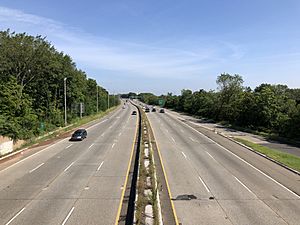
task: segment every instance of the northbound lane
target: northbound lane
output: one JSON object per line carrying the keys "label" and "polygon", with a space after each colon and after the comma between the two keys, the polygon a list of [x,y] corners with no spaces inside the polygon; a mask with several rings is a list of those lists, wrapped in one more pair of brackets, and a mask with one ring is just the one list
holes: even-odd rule
{"label": "northbound lane", "polygon": [[125,109],[119,109],[113,114],[104,118],[101,122],[88,128],[88,138],[81,142],[70,142],[65,139],[41,151],[5,168],[1,167],[0,176],[0,224],[110,224],[114,224],[116,218],[129,160],[136,129],[136,116],[131,116],[131,111],[135,108],[128,104]]}

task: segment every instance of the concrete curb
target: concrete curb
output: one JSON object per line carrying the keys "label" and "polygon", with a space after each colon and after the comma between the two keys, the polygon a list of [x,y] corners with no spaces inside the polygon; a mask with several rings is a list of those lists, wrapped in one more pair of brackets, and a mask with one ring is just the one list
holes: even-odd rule
{"label": "concrete curb", "polygon": [[[176,114],[177,119],[178,119],[190,126],[189,122],[190,123],[192,123],[198,126],[213,132],[227,139],[232,141],[237,144],[259,155],[269,160],[286,169],[300,176],[300,172],[287,166],[280,162],[271,158],[270,157],[255,150],[250,147],[247,146],[242,143],[237,141],[230,137],[220,132],[216,131],[215,130],[215,129],[210,128],[203,126],[199,124],[196,124],[194,123],[186,120],[186,119],[179,117]],[[174,116],[173,114],[172,116]]]}
{"label": "concrete curb", "polygon": [[[0,157],[0,162],[10,157],[12,157],[20,153],[22,154],[22,152],[32,147],[34,147],[39,144],[37,143],[35,143],[29,146],[16,151],[11,151],[13,152],[9,153],[3,157]],[[67,126],[62,128],[59,128],[55,130],[43,135],[36,138],[37,141],[43,138],[49,136],[47,135],[52,135],[53,133],[61,131],[63,129],[71,127],[74,124],[71,124]],[[44,141],[46,141],[51,139],[51,137],[49,137],[49,138]],[[65,131],[68,132],[70,131]]]}
{"label": "concrete curb", "polygon": [[10,157],[14,157],[12,156],[19,154],[19,153],[23,154],[21,153],[29,148],[27,147],[22,149],[21,149],[17,151],[15,151],[6,155],[6,156],[0,158],[0,162]]}
{"label": "concrete curb", "polygon": [[287,166],[284,164],[278,161],[273,159],[266,155],[257,151],[250,147],[238,141],[237,141],[230,137],[218,132],[219,135],[228,139],[245,148],[246,148],[251,151],[271,161],[277,164],[294,173],[300,176],[300,172]]}

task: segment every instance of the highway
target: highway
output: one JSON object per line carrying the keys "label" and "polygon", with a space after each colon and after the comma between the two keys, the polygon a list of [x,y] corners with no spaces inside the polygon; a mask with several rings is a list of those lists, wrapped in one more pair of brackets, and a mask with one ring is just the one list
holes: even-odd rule
{"label": "highway", "polygon": [[85,224],[114,224],[117,216],[121,197],[136,131],[137,116],[132,116],[131,112],[137,108],[129,104],[123,110],[121,106],[114,112],[105,117],[87,129],[88,135],[86,139],[80,142],[71,142],[66,138],[44,147],[38,151],[34,151],[9,162],[1,163],[0,170],[0,224],[6,225],[11,224],[33,225],[54,224],[76,224],[80,225]]}
{"label": "highway", "polygon": [[[147,114],[156,138],[157,143],[160,150],[178,220],[182,225],[219,224],[233,224],[237,225],[256,224],[300,224],[300,196],[294,192],[300,193],[299,176],[292,173],[250,151],[234,145],[226,144],[230,147],[224,147],[180,121],[169,113],[152,112]],[[284,185],[287,183],[294,191]],[[189,200],[185,199],[189,195]]]}

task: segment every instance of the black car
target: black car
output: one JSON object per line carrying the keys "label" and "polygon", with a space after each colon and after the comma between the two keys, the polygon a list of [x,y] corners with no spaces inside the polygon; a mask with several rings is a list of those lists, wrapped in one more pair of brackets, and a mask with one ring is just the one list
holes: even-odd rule
{"label": "black car", "polygon": [[156,108],[152,108],[152,112],[156,112]]}
{"label": "black car", "polygon": [[149,108],[145,108],[145,112],[150,112],[150,109]]}
{"label": "black car", "polygon": [[161,113],[165,113],[165,110],[164,109],[160,109],[159,113],[160,112]]}
{"label": "black car", "polygon": [[87,137],[87,131],[84,129],[79,129],[75,131],[72,135],[70,140],[74,141],[79,140],[81,141]]}
{"label": "black car", "polygon": [[138,112],[134,111],[133,110],[132,115],[137,115],[137,113]]}

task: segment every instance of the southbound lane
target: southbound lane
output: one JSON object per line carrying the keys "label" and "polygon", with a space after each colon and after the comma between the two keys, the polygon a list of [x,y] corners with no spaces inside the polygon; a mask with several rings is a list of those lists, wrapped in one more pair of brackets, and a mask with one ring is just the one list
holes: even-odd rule
{"label": "southbound lane", "polygon": [[112,114],[104,118],[98,123],[87,129],[89,137],[81,142],[70,142],[68,138],[46,148],[24,160],[3,168],[0,172],[0,224],[114,224],[118,209],[136,130],[137,118],[130,115],[134,107],[128,103],[125,109],[120,108]]}
{"label": "southbound lane", "polygon": [[[300,218],[300,197],[268,175],[250,164],[245,160],[232,153],[231,150],[224,148],[212,140],[200,134],[180,121],[168,115],[168,113],[149,113],[147,114],[155,134],[157,142],[161,152],[167,175],[173,200],[179,221],[184,225],[209,224],[299,224]],[[194,195],[196,199],[187,200],[181,199],[186,195]],[[250,151],[248,157],[254,157]]]}

